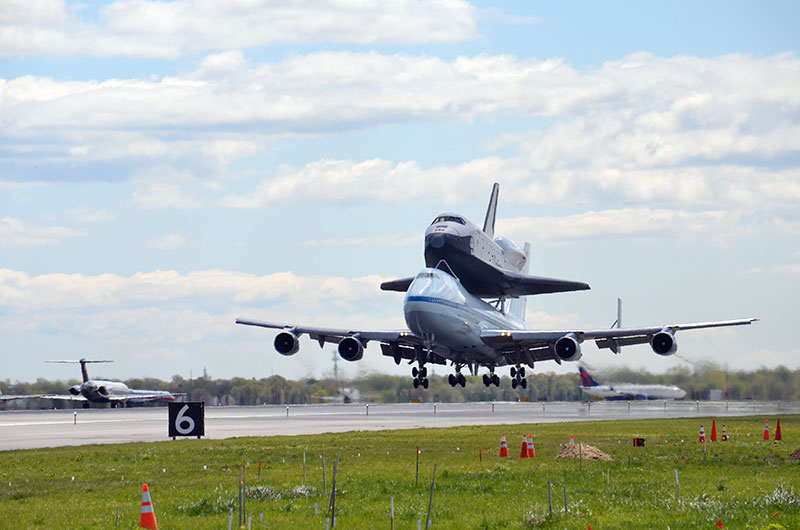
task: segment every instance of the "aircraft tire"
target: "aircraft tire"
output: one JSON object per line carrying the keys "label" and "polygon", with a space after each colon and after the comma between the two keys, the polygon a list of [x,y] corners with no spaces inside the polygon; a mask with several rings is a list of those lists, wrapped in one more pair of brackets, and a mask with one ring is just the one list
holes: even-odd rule
{"label": "aircraft tire", "polygon": [[515,379],[517,372],[516,368],[512,366],[510,369],[510,376]]}
{"label": "aircraft tire", "polygon": [[416,377],[415,378],[420,374],[420,372],[417,367],[413,367],[412,370],[412,377]]}
{"label": "aircraft tire", "polygon": [[466,383],[466,379],[464,375],[460,373],[459,373],[457,377],[458,383],[462,386],[460,387],[464,388]]}
{"label": "aircraft tire", "polygon": [[522,367],[520,367],[519,373],[520,377],[524,379],[526,377],[526,373],[525,368],[523,365]]}
{"label": "aircraft tire", "polygon": [[420,375],[420,377],[424,379],[427,378],[427,368],[424,366],[422,366],[419,371]]}
{"label": "aircraft tire", "polygon": [[426,377],[425,379],[422,379],[422,384],[423,388],[427,389],[429,385],[429,381]]}
{"label": "aircraft tire", "polygon": [[527,386],[527,379],[523,378],[524,379],[521,379],[520,383],[523,389],[525,389]]}
{"label": "aircraft tire", "polygon": [[415,389],[419,387],[420,384],[420,380],[415,378],[413,381],[413,386]]}
{"label": "aircraft tire", "polygon": [[[514,378],[512,380],[512,389],[516,389],[517,385],[517,380],[518,379]],[[513,368],[512,369],[513,371]]]}
{"label": "aircraft tire", "polygon": [[499,376],[496,374],[492,374],[492,382],[495,386],[499,387],[500,383]]}
{"label": "aircraft tire", "polygon": [[483,377],[483,382],[486,387],[488,387],[493,383],[488,375],[489,374],[484,374]]}
{"label": "aircraft tire", "polygon": [[456,383],[456,379],[454,375],[453,374],[449,374],[448,377],[448,382],[452,388],[453,387],[454,387]]}

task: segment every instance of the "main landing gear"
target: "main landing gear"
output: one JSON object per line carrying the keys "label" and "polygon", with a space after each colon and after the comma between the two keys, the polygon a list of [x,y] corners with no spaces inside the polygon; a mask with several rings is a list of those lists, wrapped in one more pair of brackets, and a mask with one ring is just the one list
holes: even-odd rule
{"label": "main landing gear", "polygon": [[500,383],[500,380],[498,375],[494,373],[494,368],[490,368],[490,374],[483,374],[483,382],[486,387],[493,385],[499,387]]}
{"label": "main landing gear", "polygon": [[450,374],[448,377],[448,381],[450,386],[454,387],[459,384],[462,388],[465,387],[466,381],[465,376],[459,372],[454,373],[456,374]]}
{"label": "main landing gear", "polygon": [[524,389],[527,387],[527,380],[525,376],[525,368],[519,365],[515,367],[511,367],[510,373],[512,380],[512,388],[515,389],[519,386]]}
{"label": "main landing gear", "polygon": [[421,386],[426,389],[427,389],[429,385],[429,381],[427,377],[427,368],[420,361],[420,367],[418,368],[416,367],[412,368],[412,375],[414,378],[413,382],[413,386],[415,389]]}

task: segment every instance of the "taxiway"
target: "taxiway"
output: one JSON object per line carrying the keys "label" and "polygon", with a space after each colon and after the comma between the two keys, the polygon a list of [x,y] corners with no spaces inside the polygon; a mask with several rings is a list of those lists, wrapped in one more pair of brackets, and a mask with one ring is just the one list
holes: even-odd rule
{"label": "taxiway", "polygon": [[[235,407],[206,407],[205,412],[205,437],[215,439],[245,436],[296,435],[351,431],[446,427],[470,425],[536,423],[654,418],[707,417],[800,413],[800,403],[752,402],[639,401],[633,402],[497,402],[449,403],[280,405]],[[14,411],[0,412],[0,450],[26,449],[59,446],[169,440],[167,406],[147,408]]]}

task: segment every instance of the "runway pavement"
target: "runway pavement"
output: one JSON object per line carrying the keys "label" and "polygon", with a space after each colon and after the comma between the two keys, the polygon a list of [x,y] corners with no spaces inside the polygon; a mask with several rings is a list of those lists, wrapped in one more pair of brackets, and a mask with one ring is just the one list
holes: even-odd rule
{"label": "runway pavement", "polygon": [[[221,439],[240,436],[295,435],[364,430],[378,430],[494,424],[544,423],[617,419],[626,419],[761,415],[800,413],[800,403],[754,402],[635,401],[631,402],[507,402],[448,403],[280,405],[235,407],[206,407],[205,412],[205,433],[208,438]],[[0,450],[26,449],[57,446],[168,440],[168,407],[147,408],[11,411],[0,412]]]}

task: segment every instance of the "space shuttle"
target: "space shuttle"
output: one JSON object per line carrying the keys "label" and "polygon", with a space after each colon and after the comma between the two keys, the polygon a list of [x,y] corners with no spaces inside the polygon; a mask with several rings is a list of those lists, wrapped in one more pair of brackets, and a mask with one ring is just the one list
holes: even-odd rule
{"label": "space shuttle", "polygon": [[[515,298],[528,295],[586,290],[591,288],[587,283],[544,277],[526,275],[530,254],[528,243],[523,249],[508,238],[495,236],[494,230],[499,192],[499,183],[494,183],[484,223],[483,230],[460,214],[444,213],[437,216],[425,232],[424,245],[426,267],[442,269],[456,277],[467,291],[480,298]],[[381,284],[381,290],[406,292],[414,278],[410,277],[385,282]]]}

